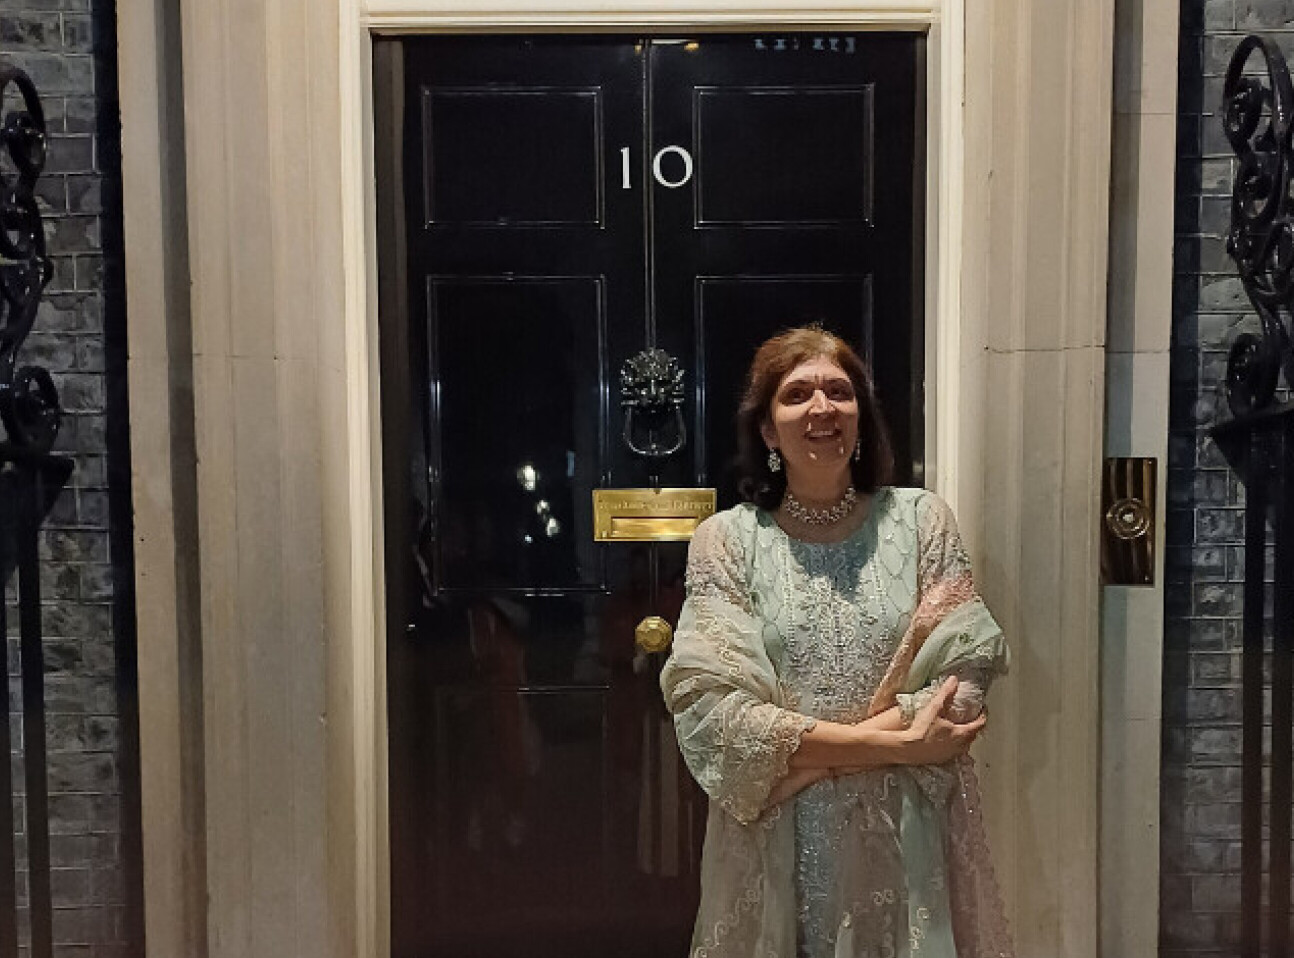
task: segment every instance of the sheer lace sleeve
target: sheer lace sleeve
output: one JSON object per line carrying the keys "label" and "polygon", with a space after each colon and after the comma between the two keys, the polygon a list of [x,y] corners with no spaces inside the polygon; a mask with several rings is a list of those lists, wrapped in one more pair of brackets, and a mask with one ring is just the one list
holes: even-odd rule
{"label": "sheer lace sleeve", "polygon": [[[951,674],[962,680],[954,704],[959,722],[967,720],[982,711],[985,696],[993,680],[1007,671],[1010,654],[1001,630],[976,591],[969,562],[949,506],[935,494],[923,493],[917,503],[919,602],[917,618],[923,618],[922,630],[929,630],[916,649],[906,684],[908,690],[925,688]],[[982,805],[973,759],[964,755],[954,762],[955,780],[949,814],[948,864],[949,870],[949,895],[957,954],[985,958],[1012,958],[1014,953],[982,819]]]}
{"label": "sheer lace sleeve", "polygon": [[907,724],[947,676],[956,675],[960,683],[949,714],[956,721],[969,721],[979,714],[992,681],[1007,670],[1010,656],[1002,633],[976,591],[969,560],[950,508],[938,495],[922,491],[915,502],[918,545],[918,600],[909,629],[882,689],[894,699],[879,696],[874,711],[892,701],[898,704]]}
{"label": "sheer lace sleeve", "polygon": [[775,784],[786,775],[791,754],[798,748],[802,734],[815,723],[812,719],[781,707],[778,682],[764,644],[761,621],[753,613],[742,544],[731,515],[722,513],[703,522],[696,531],[688,554],[687,594],[669,658],[661,674],[661,685],[667,707],[673,714],[681,753],[694,777],[711,798],[740,822],[752,822],[762,813]]}
{"label": "sheer lace sleeve", "polygon": [[918,579],[919,594],[928,614],[939,617],[976,596],[970,561],[962,542],[953,514],[945,501],[934,493],[924,492],[917,501]]}
{"label": "sheer lace sleeve", "polygon": [[946,502],[934,493],[927,492],[918,500],[917,515],[919,559],[917,564],[921,610],[935,622],[926,641],[928,661],[938,652],[939,665],[932,678],[936,682],[955,674],[961,681],[955,703],[961,713],[973,719],[983,707],[983,701],[994,678],[1007,672],[1009,653],[1000,629],[978,594],[973,579],[970,561],[959,534],[954,516]]}

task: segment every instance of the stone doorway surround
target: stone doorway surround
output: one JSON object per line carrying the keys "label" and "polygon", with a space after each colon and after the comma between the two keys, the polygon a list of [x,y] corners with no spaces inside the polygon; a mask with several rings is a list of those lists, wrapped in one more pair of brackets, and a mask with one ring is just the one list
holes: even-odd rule
{"label": "stone doorway surround", "polygon": [[954,503],[983,591],[1014,644],[1014,674],[995,692],[990,732],[978,747],[999,871],[1021,955],[1090,958],[1098,953],[1099,664],[1098,511],[1103,429],[1114,0],[815,0],[807,3],[718,0],[481,0],[144,0],[119,8],[138,606],[146,925],[151,955],[387,958],[382,569],[370,33],[400,31],[894,29],[928,31],[927,480]]}

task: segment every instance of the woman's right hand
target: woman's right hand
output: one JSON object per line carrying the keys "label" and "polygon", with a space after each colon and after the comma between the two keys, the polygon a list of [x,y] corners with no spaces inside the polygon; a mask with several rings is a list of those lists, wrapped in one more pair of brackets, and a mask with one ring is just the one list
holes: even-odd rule
{"label": "woman's right hand", "polygon": [[949,676],[926,704],[916,713],[910,726],[904,733],[904,746],[902,750],[902,761],[906,764],[933,765],[945,763],[967,752],[976,737],[986,724],[987,715],[982,713],[972,721],[960,724],[952,722],[943,714],[956,692],[958,685],[957,677]]}

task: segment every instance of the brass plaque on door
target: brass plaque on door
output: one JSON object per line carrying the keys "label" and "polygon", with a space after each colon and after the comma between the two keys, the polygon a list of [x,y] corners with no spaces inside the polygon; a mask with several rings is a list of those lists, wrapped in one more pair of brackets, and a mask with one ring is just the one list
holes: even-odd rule
{"label": "brass plaque on door", "polygon": [[630,488],[626,489],[597,489],[593,490],[594,539],[599,542],[626,541],[646,542],[655,541],[688,541],[699,522],[716,512],[716,490],[712,488]]}
{"label": "brass plaque on door", "polygon": [[1157,459],[1152,458],[1110,458],[1105,460],[1102,485],[1101,574],[1102,583],[1109,585],[1153,585],[1155,570]]}

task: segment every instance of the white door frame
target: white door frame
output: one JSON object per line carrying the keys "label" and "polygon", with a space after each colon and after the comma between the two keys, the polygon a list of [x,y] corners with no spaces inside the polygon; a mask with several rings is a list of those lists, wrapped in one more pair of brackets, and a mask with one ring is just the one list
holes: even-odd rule
{"label": "white door frame", "polygon": [[[360,50],[343,91],[351,143],[363,146],[348,157],[349,182],[344,194],[364,198],[364,207],[348,210],[347,228],[353,289],[368,289],[366,312],[348,311],[349,342],[374,342],[377,330],[375,209],[376,191],[372,168],[373,102],[371,56],[371,35],[536,32],[610,32],[812,30],[882,30],[920,33],[926,36],[926,157],[925,298],[927,483],[955,504],[957,492],[950,465],[956,461],[958,415],[944,405],[958,401],[962,365],[959,360],[961,253],[963,78],[963,0],[878,0],[821,4],[810,10],[787,4],[643,2],[613,10],[586,0],[560,5],[481,2],[470,5],[377,1],[361,13],[350,42]],[[360,795],[377,824],[376,846],[362,856],[376,864],[380,885],[375,922],[377,956],[389,955],[389,834],[386,818],[386,748],[366,764],[375,787]],[[373,700],[378,705],[371,734],[364,739],[386,743],[384,631],[374,635]],[[355,439],[380,456],[376,392],[372,388],[365,409],[354,408],[355,421],[369,420],[369,437]],[[373,517],[373,535],[380,535],[380,516]],[[359,461],[354,468],[367,473],[368,465]],[[372,481],[355,474],[353,482]]]}

